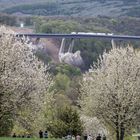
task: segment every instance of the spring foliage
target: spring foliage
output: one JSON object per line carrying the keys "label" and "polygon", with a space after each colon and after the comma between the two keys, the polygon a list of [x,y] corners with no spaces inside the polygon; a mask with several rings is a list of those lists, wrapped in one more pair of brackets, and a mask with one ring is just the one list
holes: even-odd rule
{"label": "spring foliage", "polygon": [[[6,130],[4,128],[7,124],[3,124],[3,122],[7,123],[10,121],[11,123],[13,119],[21,114],[20,112],[22,109],[29,108],[33,111],[31,111],[31,116],[35,116],[35,115],[40,109],[43,104],[43,100],[45,95],[45,93],[49,85],[51,80],[50,76],[47,72],[47,66],[46,66],[41,62],[37,59],[30,48],[31,48],[30,44],[27,43],[27,40],[15,37],[15,33],[12,31],[4,27],[0,27],[0,135],[7,135],[7,132],[2,132],[2,130]],[[16,120],[18,119],[17,117]]]}
{"label": "spring foliage", "polygon": [[92,68],[84,75],[83,80],[82,93],[81,105],[83,109],[88,115],[95,116],[103,122],[110,128],[116,132],[116,139],[119,140],[123,140],[124,136],[124,134],[130,134],[131,130],[136,126],[137,126],[140,114],[140,85],[140,57],[139,53],[135,51],[132,47],[129,47],[125,48],[114,48],[108,53],[105,52],[98,62],[97,65]]}

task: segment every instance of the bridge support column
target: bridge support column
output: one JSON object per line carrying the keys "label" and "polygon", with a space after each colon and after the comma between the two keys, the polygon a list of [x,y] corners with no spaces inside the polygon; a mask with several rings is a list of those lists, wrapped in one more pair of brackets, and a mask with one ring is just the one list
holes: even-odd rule
{"label": "bridge support column", "polygon": [[111,44],[114,49],[116,46],[116,44],[113,38],[111,41]]}
{"label": "bridge support column", "polygon": [[69,46],[68,52],[72,53],[72,52],[74,45],[74,38],[72,38]]}
{"label": "bridge support column", "polygon": [[35,44],[39,44],[40,38],[38,37],[37,39],[36,37]]}

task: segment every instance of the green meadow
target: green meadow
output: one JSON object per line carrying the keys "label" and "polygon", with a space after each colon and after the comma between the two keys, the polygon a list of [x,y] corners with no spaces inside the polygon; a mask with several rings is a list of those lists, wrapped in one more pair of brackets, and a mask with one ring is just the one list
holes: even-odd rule
{"label": "green meadow", "polygon": [[[12,138],[4,137],[0,137],[0,140],[41,140],[38,138]],[[125,140],[137,140],[137,138],[135,137],[127,137],[129,138],[125,138]],[[47,140],[60,140],[62,139],[57,139],[54,138],[50,139],[46,139]],[[42,140],[45,140],[45,139],[46,138],[43,139]]]}
{"label": "green meadow", "polygon": [[[42,139],[36,138],[12,138],[4,137],[0,137],[0,140],[40,140]],[[57,139],[54,138],[50,139],[46,139],[47,140],[60,140],[62,139]],[[43,140],[45,140],[45,137],[44,139]]]}

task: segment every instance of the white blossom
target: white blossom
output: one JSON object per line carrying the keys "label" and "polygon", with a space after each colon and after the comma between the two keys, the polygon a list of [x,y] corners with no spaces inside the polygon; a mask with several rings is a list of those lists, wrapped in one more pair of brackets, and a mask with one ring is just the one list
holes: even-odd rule
{"label": "white blossom", "polygon": [[49,73],[47,72],[48,70],[48,66],[46,66],[40,61],[39,61],[33,53],[31,49],[31,44],[28,44],[28,40],[23,37],[22,39],[15,36],[16,33],[10,30],[3,26],[1,26],[0,29],[0,119],[2,118],[6,111],[11,111],[14,115],[18,112],[16,111],[23,108],[23,106],[27,106],[30,105],[30,108],[34,108],[32,109],[37,112],[43,104],[45,98],[44,97],[46,92],[48,88],[51,83],[51,77]]}
{"label": "white blossom", "polygon": [[119,130],[119,135],[120,135],[118,140],[122,140],[122,135],[123,135],[122,131],[125,131],[126,134],[130,133],[133,127],[134,129],[138,123],[138,119],[140,116],[140,54],[133,49],[132,47],[122,48],[115,48],[115,47],[108,53],[105,52],[96,65],[91,68],[90,71],[85,74],[83,78],[82,94],[81,105],[83,109],[84,112],[91,116],[95,116],[107,126],[112,129],[113,129],[117,134]]}

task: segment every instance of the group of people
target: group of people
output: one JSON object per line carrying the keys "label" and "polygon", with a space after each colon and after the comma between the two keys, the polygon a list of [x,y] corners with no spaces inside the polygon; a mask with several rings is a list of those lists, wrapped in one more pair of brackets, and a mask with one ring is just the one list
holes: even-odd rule
{"label": "group of people", "polygon": [[[20,138],[31,138],[31,135],[30,134],[24,135],[26,134],[22,135],[16,135],[16,134],[15,132],[12,136],[13,138],[17,138],[15,137]],[[41,129],[39,132],[39,138],[48,138],[48,131],[43,132]]]}
{"label": "group of people", "polygon": [[104,134],[103,137],[99,134],[98,135],[96,138],[96,140],[106,140],[106,136]]}
{"label": "group of people", "polygon": [[[99,134],[95,137],[90,136],[92,135],[86,135],[82,136],[85,137],[83,139],[86,140],[107,140],[105,135],[101,136],[101,134]],[[73,136],[69,135],[68,134],[65,138],[65,139],[70,140],[81,140],[82,138],[81,137],[80,135]]]}
{"label": "group of people", "polygon": [[39,138],[48,138],[48,131],[43,132],[41,129],[39,132]]}
{"label": "group of people", "polygon": [[30,134],[24,135],[16,135],[16,134],[15,132],[12,136],[13,138],[17,138],[15,137],[20,138],[31,138],[31,135]]}
{"label": "group of people", "polygon": [[[90,135],[84,135],[84,140],[107,140],[105,135],[101,136],[101,134],[98,134],[96,138],[95,136],[94,138]],[[74,136],[73,134],[73,136],[69,134],[65,137],[64,136],[65,139],[70,140],[81,140],[82,139],[80,135],[79,135]],[[43,132],[41,129],[39,132],[39,138],[48,138],[48,131]],[[15,134],[14,132],[13,137],[31,138],[31,134],[30,136],[29,134],[25,136],[25,135],[20,136]]]}
{"label": "group of people", "polygon": [[105,135],[101,136],[101,134],[98,134],[97,136],[93,138],[91,135],[84,135],[84,140],[106,140],[106,136]]}

